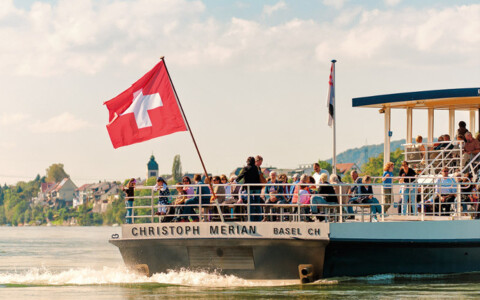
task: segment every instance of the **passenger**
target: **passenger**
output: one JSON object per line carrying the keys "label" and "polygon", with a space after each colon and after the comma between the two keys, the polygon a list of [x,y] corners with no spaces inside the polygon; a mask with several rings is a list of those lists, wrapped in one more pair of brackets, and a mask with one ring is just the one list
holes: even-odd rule
{"label": "passenger", "polygon": [[215,199],[218,204],[222,204],[225,200],[226,194],[225,188],[223,185],[219,185],[221,184],[221,180],[220,176],[215,176],[214,175],[212,184],[213,182],[215,196],[212,195],[211,199],[211,203],[215,203]]}
{"label": "passenger", "polygon": [[154,214],[159,215],[166,215],[169,210],[169,200],[170,192],[168,188],[167,184],[163,178],[158,176],[156,184],[153,189],[154,192],[157,191],[159,192],[158,205],[158,211]]}
{"label": "passenger", "polygon": [[319,163],[314,163],[313,170],[314,168],[314,174],[312,175],[315,181],[315,184],[318,185],[320,184],[320,180],[321,170]]}
{"label": "passenger", "polygon": [[263,162],[263,157],[259,155],[258,154],[255,158],[255,165],[258,169],[259,176],[260,178],[260,183],[261,183],[265,184],[267,181],[264,176],[264,174],[261,168],[261,166]]}
{"label": "passenger", "polygon": [[420,135],[419,134],[416,138],[417,148],[421,155],[423,164],[425,163],[426,148],[425,147],[423,144],[423,137]]}
{"label": "passenger", "polygon": [[128,181],[126,188],[124,185],[123,190],[126,195],[126,199],[125,203],[126,207],[126,224],[132,224],[133,222],[133,211],[134,195],[134,191],[136,183],[136,179],[132,178]]}
{"label": "passenger", "polygon": [[384,204],[384,212],[385,214],[388,210],[392,202],[392,189],[394,164],[391,162],[389,162],[384,165],[384,171],[382,177],[383,186]]}
{"label": "passenger", "polygon": [[457,190],[456,189],[456,183],[455,179],[449,177],[448,175],[449,171],[448,168],[444,167],[441,172],[443,177],[437,179],[436,186],[437,184],[436,190],[437,196],[435,197],[435,201],[437,209],[433,210],[437,212],[437,215],[449,215],[451,211],[451,206],[455,200]]}
{"label": "passenger", "polygon": [[[224,206],[221,204],[224,204],[226,196],[225,195],[225,187],[221,184],[221,180],[220,176],[214,176],[212,180],[212,183],[214,188],[214,192],[215,196],[213,195],[211,196],[210,201],[211,204],[218,204]],[[209,213],[217,211],[217,215],[218,214],[217,207],[211,207],[208,211]],[[227,212],[226,210],[221,207],[219,207],[221,212],[223,213]]]}
{"label": "passenger", "polygon": [[223,186],[224,184],[225,194],[225,201],[228,200],[233,199],[231,187],[232,186],[228,184],[228,179],[226,175],[222,174],[220,177],[220,181]]}
{"label": "passenger", "polygon": [[[312,209],[312,213],[317,214],[318,212],[318,207],[313,204],[327,204],[331,205],[338,204],[339,201],[334,188],[328,181],[328,174],[321,174],[320,180],[320,184],[317,194],[311,197]],[[336,176],[333,173],[332,176]]]}
{"label": "passenger", "polygon": [[300,177],[299,174],[295,173],[292,178],[292,185],[290,186],[289,193],[289,198],[291,202],[294,192],[296,186],[299,182],[300,181]]}
{"label": "passenger", "polygon": [[464,146],[463,162],[462,169],[463,169],[465,165],[477,155],[480,151],[480,143],[477,139],[473,139],[472,134],[468,131],[465,135],[466,142]]}
{"label": "passenger", "polygon": [[[276,171],[270,172],[270,177],[267,183],[273,185],[267,185],[265,193],[266,198],[265,205],[266,203],[265,210],[265,216],[262,221],[271,221],[271,217],[269,215],[272,210],[273,204],[286,204],[285,198],[282,194],[284,193],[282,185],[277,185],[280,183],[277,179],[277,175]],[[272,213],[276,214],[277,212],[274,208]],[[272,219],[276,220],[277,218],[275,217]]]}
{"label": "passenger", "polygon": [[190,177],[186,176],[185,175],[182,179],[182,182],[184,186],[183,188],[187,196],[187,200],[192,198],[194,194],[194,188],[188,185],[191,185],[191,181]]}
{"label": "passenger", "polygon": [[460,178],[459,178],[458,182],[464,183],[461,186],[461,201],[462,211],[465,216],[468,216],[468,204],[474,205],[477,199],[476,198],[476,187],[473,183],[473,177],[471,173],[467,173],[464,177]]}
{"label": "passenger", "polygon": [[181,221],[180,215],[182,214],[184,202],[185,203],[188,199],[185,188],[183,187],[181,182],[177,182],[175,187],[177,192],[177,196],[174,203],[175,203],[175,216],[172,221],[177,222]]}
{"label": "passenger", "polygon": [[416,173],[413,169],[409,167],[407,161],[403,161],[400,169],[399,176],[403,178],[404,187],[402,197],[402,214],[405,215],[409,214],[410,210],[411,210],[413,214],[417,214],[416,199],[416,189],[414,183],[416,179]]}
{"label": "passenger", "polygon": [[[442,150],[444,146],[443,141],[444,143],[445,138],[444,135],[443,135],[439,136],[439,137],[437,141],[438,142],[434,144],[434,150]],[[437,155],[436,153],[435,156]]]}
{"label": "passenger", "polygon": [[303,221],[310,221],[310,218],[305,215],[310,214],[310,200],[311,196],[309,188],[309,184],[304,184],[300,183],[298,195],[298,202],[300,206],[300,213],[301,215],[300,220]]}
{"label": "passenger", "polygon": [[210,191],[209,187],[205,185],[205,184],[202,180],[202,175],[197,173],[194,177],[195,184],[198,185],[194,189],[194,194],[195,196],[185,202],[185,206],[182,214],[185,215],[183,219],[187,218],[192,221],[198,222],[198,217],[193,213],[195,213],[194,209],[194,205],[201,203],[202,205],[206,205],[210,204]]}
{"label": "passenger", "polygon": [[[242,170],[240,174],[237,178],[237,181],[241,181],[243,179],[245,184],[260,184],[260,176],[259,165],[256,165],[255,157],[247,157],[247,165]],[[250,221],[262,221],[262,207],[257,205],[251,205],[254,204],[261,204],[260,194],[262,187],[257,185],[253,185],[249,187],[250,191],[250,204],[251,206],[250,211],[251,215],[250,217]]]}
{"label": "passenger", "polygon": [[466,133],[470,131],[466,128],[466,123],[464,121],[460,121],[458,125],[460,127],[457,130],[457,135],[461,135],[465,136]]}
{"label": "passenger", "polygon": [[300,178],[300,181],[296,184],[295,184],[291,203],[293,204],[297,204],[298,200],[299,193],[301,184],[308,184],[309,182],[309,176],[305,174],[302,174]]}
{"label": "passenger", "polygon": [[369,207],[371,208],[372,220],[373,222],[377,222],[376,214],[381,214],[381,206],[379,205],[379,201],[375,198],[373,196],[373,190],[371,185],[371,177],[367,175],[366,174],[363,178],[362,183],[365,185],[360,186],[359,191],[359,196],[357,200],[360,203],[369,204],[373,204]]}
{"label": "passenger", "polygon": [[[356,170],[352,170],[350,174],[352,178],[354,183],[348,191],[348,195],[350,199],[349,198],[348,203],[357,203],[358,205],[357,199],[357,195],[359,192],[359,186],[356,184],[361,184],[363,179],[359,177],[357,172]],[[345,218],[350,219],[355,219],[353,207],[351,206],[347,206],[347,212],[348,216]]]}
{"label": "passenger", "polygon": [[288,179],[287,175],[283,173],[279,175],[279,182],[284,184],[282,186],[283,191],[283,195],[282,195],[285,199],[285,201],[286,203],[290,202],[290,198],[289,197],[288,192],[290,188],[290,187],[288,184]]}

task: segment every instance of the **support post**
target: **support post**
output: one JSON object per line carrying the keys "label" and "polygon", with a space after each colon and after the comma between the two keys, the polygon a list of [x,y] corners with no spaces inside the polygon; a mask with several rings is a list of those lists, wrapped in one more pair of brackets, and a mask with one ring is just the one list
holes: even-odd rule
{"label": "support post", "polygon": [[475,135],[476,131],[475,129],[476,117],[476,113],[474,109],[470,109],[469,114],[469,131],[473,134]]}
{"label": "support post", "polygon": [[413,128],[412,130],[413,118],[413,109],[410,107],[409,106],[406,110],[407,116],[407,126],[406,139],[406,143],[408,144],[412,143],[412,134]]}
{"label": "support post", "polygon": [[455,109],[451,108],[449,110],[449,134],[452,141],[455,137]]}
{"label": "support post", "polygon": [[433,143],[434,139],[434,109],[432,108],[428,108],[428,141],[429,143]]}
{"label": "support post", "polygon": [[390,161],[390,142],[391,136],[390,138],[391,124],[391,108],[385,108],[384,111],[384,129],[385,133],[384,140],[384,164],[385,164]]}

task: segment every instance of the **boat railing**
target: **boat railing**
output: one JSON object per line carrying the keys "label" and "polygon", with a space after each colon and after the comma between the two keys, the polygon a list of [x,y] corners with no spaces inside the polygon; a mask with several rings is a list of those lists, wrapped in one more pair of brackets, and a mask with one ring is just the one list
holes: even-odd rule
{"label": "boat railing", "polygon": [[[228,222],[265,221],[289,222],[293,221],[314,222],[366,222],[385,221],[474,219],[480,216],[478,197],[477,182],[465,182],[467,178],[451,178],[443,182],[439,176],[425,176],[420,180],[409,183],[382,184],[379,178],[375,178],[372,184],[351,184],[347,183],[331,184],[335,194],[307,194],[309,188],[318,188],[327,184],[298,183],[294,184],[225,184],[213,185],[233,188],[237,193],[217,192],[215,200],[210,193],[202,195],[200,185],[170,186],[171,194],[166,201],[158,202],[160,196],[149,186],[135,188],[140,195],[134,196],[133,207],[126,207],[132,211],[126,218],[127,223],[184,222],[212,222],[224,220]],[[360,186],[372,186],[372,195],[365,195],[351,190],[360,190]],[[175,193],[176,188],[180,189],[192,187],[197,191],[192,195]],[[186,197],[184,203],[176,204],[181,197]],[[338,199],[337,203],[327,200]],[[394,177],[394,180],[406,178]]]}
{"label": "boat railing", "polygon": [[444,141],[428,143],[414,144],[403,144],[405,160],[414,168],[419,170],[420,175],[432,174],[438,174],[442,168],[447,167],[451,172],[463,166],[464,142],[459,140],[455,140],[453,141]]}

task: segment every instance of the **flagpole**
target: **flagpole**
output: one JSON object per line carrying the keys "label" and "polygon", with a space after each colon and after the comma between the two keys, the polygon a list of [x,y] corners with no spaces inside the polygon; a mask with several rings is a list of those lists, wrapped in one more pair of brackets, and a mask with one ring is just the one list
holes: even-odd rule
{"label": "flagpole", "polygon": [[[217,201],[216,196],[212,183],[210,179],[202,157],[191,129],[185,114],[179,98],[173,83],[170,76],[165,60],[164,56],[159,57],[164,63],[165,68],[175,95],[176,100],[179,107],[187,128],[188,132],[189,132],[196,150],[203,168],[205,176],[208,181],[212,194],[215,200],[215,204],[219,213],[220,218],[222,223],[223,221],[224,223],[224,218]],[[201,203],[201,200],[199,196],[199,203]]]}
{"label": "flagpole", "polygon": [[330,62],[332,62],[333,72],[333,79],[332,77],[333,83],[333,88],[334,98],[335,104],[334,102],[333,121],[333,160],[332,158],[333,166],[332,173],[336,175],[336,120],[337,122],[336,115],[337,106],[336,103],[335,82],[335,66],[336,60],[334,59]]}

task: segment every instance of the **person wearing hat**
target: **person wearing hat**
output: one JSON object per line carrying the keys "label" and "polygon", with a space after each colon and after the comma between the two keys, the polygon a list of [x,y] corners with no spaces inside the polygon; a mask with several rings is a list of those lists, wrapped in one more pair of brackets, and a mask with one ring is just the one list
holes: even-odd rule
{"label": "person wearing hat", "polygon": [[167,185],[165,181],[162,177],[157,177],[157,182],[153,189],[154,191],[158,191],[159,192],[158,205],[158,210],[155,215],[166,215],[169,209],[168,210],[170,192]]}

